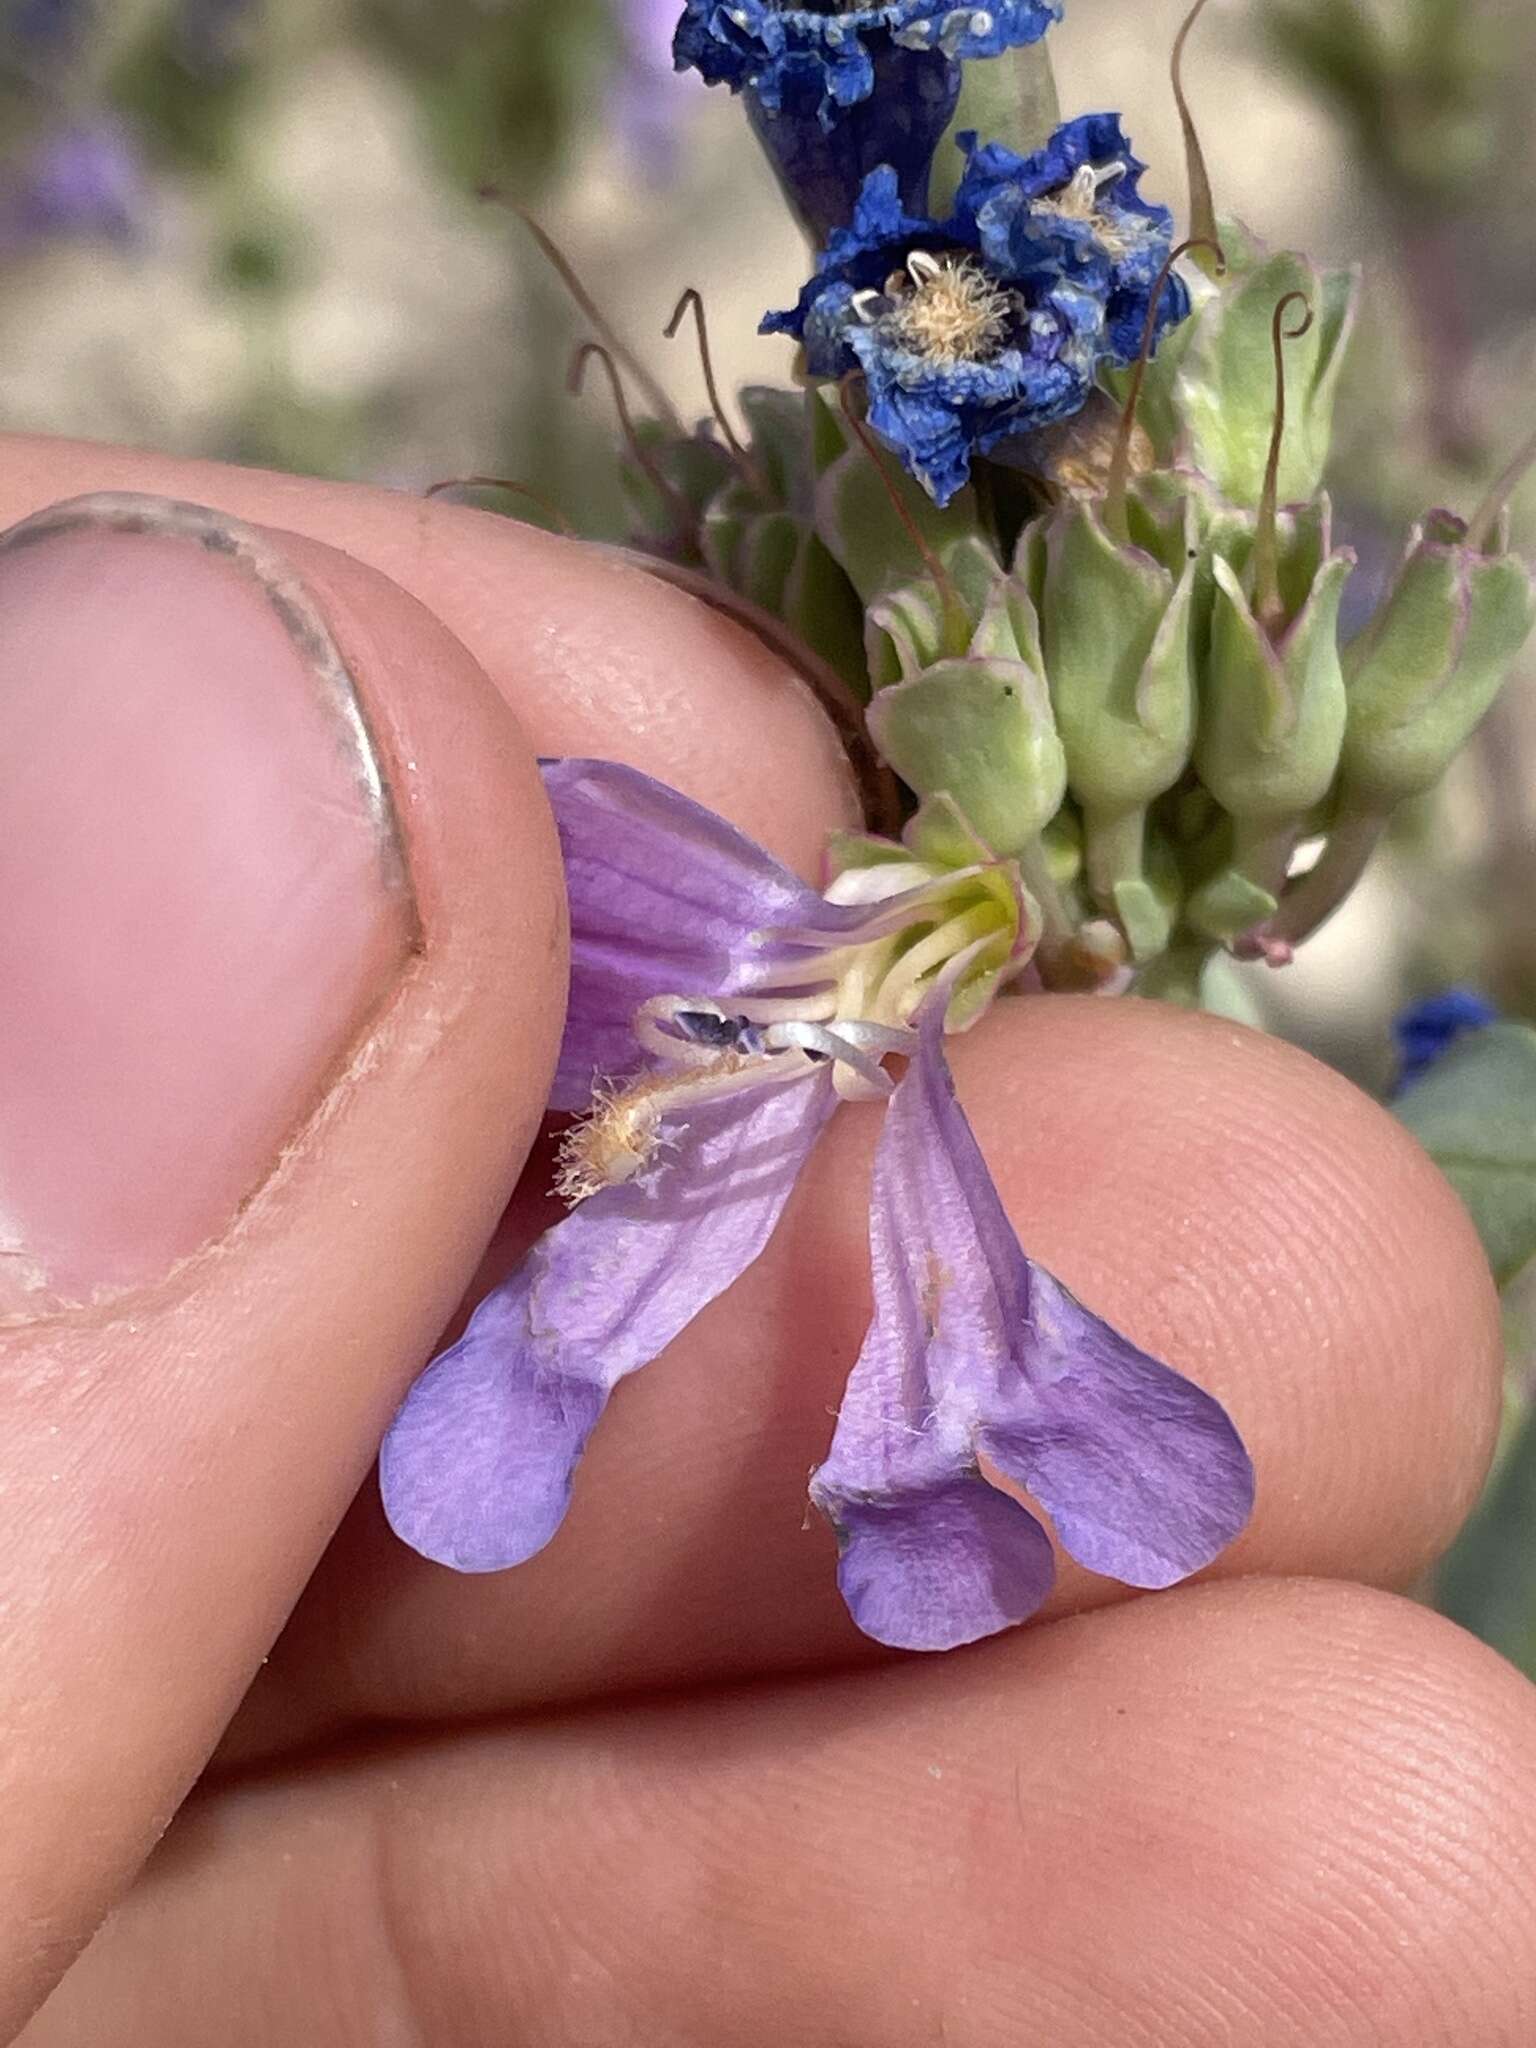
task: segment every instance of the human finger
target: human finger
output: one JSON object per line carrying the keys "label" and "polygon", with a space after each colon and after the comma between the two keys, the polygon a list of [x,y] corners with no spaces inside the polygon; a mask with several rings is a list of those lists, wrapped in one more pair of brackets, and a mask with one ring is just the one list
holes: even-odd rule
{"label": "human finger", "polygon": [[538,754],[614,757],[660,778],[727,816],[804,875],[818,875],[826,831],[856,818],[851,775],[832,728],[797,671],[734,621],[612,554],[477,510],[397,492],[40,436],[0,437],[0,527],[62,497],[95,490],[144,490],[215,506],[239,518],[317,539],[377,569],[428,606],[466,648],[511,703]]}
{"label": "human finger", "polygon": [[[1024,1245],[1099,1313],[1223,1400],[1251,1450],[1259,1479],[1254,1521],[1215,1571],[1308,1573],[1404,1584],[1449,1541],[1481,1483],[1496,1427],[1502,1354],[1496,1297],[1469,1224],[1450,1188],[1401,1127],[1336,1074],[1274,1039],[1158,1005],[1051,996],[1005,1004],[952,1047],[959,1091]],[[376,1720],[517,1711],[590,1695],[801,1668],[877,1653],[855,1633],[837,1594],[831,1533],[805,1514],[806,1473],[824,1456],[841,1390],[869,1316],[867,1192],[878,1113],[846,1108],[832,1123],[765,1255],[658,1360],[620,1388],[578,1471],[573,1507],[547,1550],[508,1573],[463,1578],[411,1555],[386,1529],[370,1485],[326,1559],[231,1738],[245,1753]],[[497,1249],[502,1268],[551,1213],[546,1161]],[[1124,1595],[1064,1560],[1052,1613]]]}
{"label": "human finger", "polygon": [[5,1827],[0,1832],[0,2033],[6,2038],[136,1866],[202,1764],[367,1467],[383,1426],[473,1267],[536,1128],[559,1038],[566,959],[558,848],[533,756],[499,696],[460,645],[409,596],[340,554],[155,498],[77,500],[10,534],[0,549],[0,892],[7,934],[0,1137],[6,1256],[0,1263],[0,1716]]}
{"label": "human finger", "polygon": [[1536,1936],[1524,1904],[1536,1882],[1536,1692],[1490,1652],[1423,1610],[1355,1587],[1256,1581],[1194,1588],[1049,1625],[939,1660],[471,1732],[226,1789],[191,1809],[156,1866],[24,2038],[24,2048],[258,2048],[289,2039],[324,2048],[399,2039],[479,2044],[646,2041],[687,2048],[1049,2042],[1052,2048],[1120,2048],[1133,2039],[1196,2048],[1522,2048],[1536,2026]]}

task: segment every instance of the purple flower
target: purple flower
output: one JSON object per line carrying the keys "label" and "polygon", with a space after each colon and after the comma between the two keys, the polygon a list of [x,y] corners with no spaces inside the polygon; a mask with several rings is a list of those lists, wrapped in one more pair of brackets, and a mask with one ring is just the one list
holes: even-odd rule
{"label": "purple flower", "polygon": [[848,1384],[828,1458],[811,1479],[811,1497],[840,1535],[840,1587],[857,1624],[874,1638],[906,1649],[947,1649],[1022,1621],[1043,1602],[1055,1576],[1051,1543],[1034,1515],[987,1482],[977,1461],[1026,1490],[1049,1512],[1062,1547],[1090,1569],[1138,1587],[1163,1588],[1208,1564],[1246,1524],[1253,1502],[1253,1469],[1235,1429],[1215,1399],[1120,1336],[1022,1251],[956,1096],[942,1049],[942,1015],[936,1006],[921,1018],[921,1045],[889,1107],[876,1158],[870,1214],[875,1317]]}
{"label": "purple flower", "polygon": [[123,123],[107,115],[57,128],[40,137],[21,160],[8,169],[0,186],[0,254],[11,254],[58,236],[96,236],[129,241],[145,219],[147,196],[143,164],[137,144]]}
{"label": "purple flower", "polygon": [[[1164,1585],[1209,1561],[1242,1525],[1252,1496],[1248,1458],[1218,1404],[1094,1319],[1021,1253],[951,1090],[941,1035],[972,1020],[1028,957],[1034,925],[1016,874],[945,818],[946,862],[926,856],[920,829],[905,844],[847,839],[839,878],[820,896],[719,818],[647,777],[611,764],[564,760],[544,770],[562,836],[574,934],[570,1008],[552,1104],[586,1112],[565,1140],[560,1184],[578,1204],[478,1308],[462,1338],[428,1367],[405,1400],[380,1453],[383,1502],[397,1534],[427,1556],[466,1571],[496,1570],[533,1556],[560,1526],[579,1456],[617,1381],[650,1361],[761,1253],[826,1120],[844,1097],[891,1100],[873,1191],[876,1315],[813,1495],[840,1531],[844,1596],[865,1632],[903,1647],[944,1648],[1023,1619],[1051,1583],[1051,1545],[1033,1516],[979,1477],[977,1455],[1032,1488],[1076,1556],[1139,1585]],[[880,1062],[893,1051],[911,1059],[895,1091]]]}

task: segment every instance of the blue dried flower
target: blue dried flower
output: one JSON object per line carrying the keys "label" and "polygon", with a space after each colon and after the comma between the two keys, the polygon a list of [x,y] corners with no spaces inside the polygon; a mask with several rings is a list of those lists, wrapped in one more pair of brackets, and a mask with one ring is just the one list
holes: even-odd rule
{"label": "blue dried flower", "polygon": [[[788,332],[803,341],[811,374],[836,378],[858,367],[867,379],[869,421],[941,506],[967,482],[972,456],[1070,416],[1084,405],[1101,363],[1126,364],[1137,354],[1154,286],[1172,245],[1172,214],[1141,199],[1137,186],[1143,166],[1131,153],[1116,115],[1085,116],[1059,128],[1042,149],[1026,159],[967,133],[957,140],[969,159],[950,218],[941,222],[908,210],[893,168],[881,167],[865,180],[849,224],[833,230],[795,309],[766,316],[763,332]],[[1157,334],[1186,315],[1190,301],[1181,282],[1171,278],[1160,307]]]}
{"label": "blue dried flower", "polygon": [[673,43],[675,63],[744,94],[756,132],[802,218],[818,237],[848,215],[863,178],[883,162],[894,167],[905,203],[925,206],[931,160],[959,102],[962,60],[990,57],[1038,40],[1060,16],[1061,0],[1003,0],[989,8],[933,4],[933,0],[887,0],[887,4],[849,8],[781,5],[777,0],[688,0]]}

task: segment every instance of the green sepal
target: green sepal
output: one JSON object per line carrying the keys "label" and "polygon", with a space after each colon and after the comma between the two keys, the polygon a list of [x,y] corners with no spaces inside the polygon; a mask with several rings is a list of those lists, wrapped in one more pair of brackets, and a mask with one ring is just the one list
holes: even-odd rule
{"label": "green sepal", "polygon": [[1172,356],[1166,346],[1148,381],[1153,390],[1140,415],[1164,463],[1176,461],[1203,474],[1232,504],[1253,510],[1260,503],[1275,416],[1276,390],[1272,324],[1278,304],[1292,292],[1301,292],[1315,313],[1310,331],[1284,343],[1287,419],[1281,446],[1278,494],[1282,503],[1309,499],[1320,487],[1329,451],[1337,387],[1356,314],[1359,281],[1357,271],[1320,271],[1302,255],[1285,252],[1258,263],[1203,300],[1191,317]]}
{"label": "green sepal", "polygon": [[940,661],[912,679],[877,692],[866,714],[871,735],[884,760],[921,796],[949,795],[995,855],[1014,855],[1034,840],[1058,809],[1065,792],[1065,762],[1042,677],[1023,662],[966,656]]}
{"label": "green sepal", "polygon": [[1338,646],[1338,617],[1344,586],[1353,567],[1353,557],[1343,550],[1321,561],[1299,606],[1291,606],[1296,593],[1282,555],[1282,592],[1286,595],[1288,622],[1275,634],[1258,621],[1249,591],[1229,562],[1214,558],[1215,595],[1194,759],[1203,783],[1229,814],[1240,819],[1273,822],[1300,818],[1328,794],[1338,767],[1346,719],[1345,687]]}
{"label": "green sepal", "polygon": [[949,214],[965,165],[965,157],[953,138],[971,129],[988,142],[998,142],[1026,157],[1045,144],[1059,123],[1061,111],[1046,38],[1033,44],[1010,50],[993,59],[973,59],[964,64],[959,98],[949,127],[935,152],[931,173],[928,212],[938,220]]}
{"label": "green sepal", "polygon": [[[956,580],[967,574],[983,530],[975,492],[968,487],[942,509],[889,457],[879,467],[843,417],[838,386],[821,386],[817,393],[823,425],[830,422],[839,437],[839,450],[828,458],[829,442],[818,433],[815,523],[818,532],[866,605],[894,587],[930,578],[929,566],[908,525],[919,533],[929,551]],[[1001,574],[1001,564],[991,557],[991,575]],[[893,500],[893,493],[908,516],[905,521]]]}
{"label": "green sepal", "polygon": [[1270,919],[1278,909],[1278,897],[1234,868],[1227,868],[1196,890],[1186,906],[1185,919],[1192,929],[1226,945]]}
{"label": "green sepal", "polygon": [[1507,1285],[1536,1258],[1536,1031],[1523,1024],[1502,1021],[1470,1035],[1451,1047],[1427,1074],[1406,1090],[1392,1108],[1434,1159],[1465,1203],[1499,1285]]}
{"label": "green sepal", "polygon": [[953,798],[945,791],[925,799],[903,829],[903,839],[920,859],[939,867],[958,868],[985,864],[994,857],[991,850],[981,838]]}
{"label": "green sepal", "polygon": [[1042,651],[1073,796],[1088,809],[1120,810],[1147,804],[1174,784],[1188,764],[1195,722],[1195,676],[1191,641],[1194,565],[1185,559],[1177,576],[1141,548],[1111,536],[1096,505],[1081,500],[1063,507],[1040,524],[1035,545],[1045,558],[1037,589]]}
{"label": "green sepal", "polygon": [[628,450],[621,451],[619,462],[621,492],[636,543],[653,545],[674,559],[701,560],[696,544],[707,507],[736,475],[730,456],[705,423],[691,436],[674,433],[660,421],[644,418],[635,424],[636,439],[670,490],[661,490]]}
{"label": "green sepal", "polygon": [[875,690],[916,675],[940,659],[963,653],[995,653],[1006,659],[1038,659],[1038,634],[1026,599],[1020,616],[1013,611],[1006,580],[991,547],[979,534],[967,534],[949,550],[946,572],[956,604],[949,601],[930,575],[890,589],[870,603],[865,614],[864,643],[869,675]]}
{"label": "green sepal", "polygon": [[1491,554],[1468,546],[1465,524],[1447,513],[1435,513],[1414,529],[1393,589],[1345,659],[1350,700],[1342,760],[1346,800],[1381,809],[1428,791],[1438,782],[1494,701],[1536,622],[1536,583],[1523,559],[1502,549]]}

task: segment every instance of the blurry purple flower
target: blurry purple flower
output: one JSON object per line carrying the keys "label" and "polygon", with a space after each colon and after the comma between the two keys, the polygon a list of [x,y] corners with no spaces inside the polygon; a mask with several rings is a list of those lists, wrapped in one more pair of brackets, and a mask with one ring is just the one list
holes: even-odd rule
{"label": "blurry purple flower", "polygon": [[680,127],[690,105],[703,100],[703,86],[695,76],[677,73],[673,65],[672,44],[677,17],[677,0],[622,0],[619,9],[624,48],[620,70],[611,93],[611,115],[631,154],[650,178],[659,184],[672,176],[676,168]]}
{"label": "blurry purple flower", "polygon": [[97,9],[94,0],[15,0],[0,19],[6,39],[25,64],[28,57],[52,60],[72,54],[96,20]]}
{"label": "blurry purple flower", "polygon": [[1208,1562],[1243,1525],[1253,1490],[1247,1456],[1218,1404],[1095,1319],[1020,1252],[950,1086],[941,1033],[980,1012],[1001,980],[1027,958],[1028,928],[1015,873],[1001,863],[944,869],[874,841],[823,897],[716,816],[647,777],[610,764],[564,760],[544,770],[562,839],[574,937],[570,1007],[552,1106],[588,1112],[566,1140],[561,1184],[580,1205],[543,1237],[409,1393],[380,1452],[383,1503],[396,1533],[426,1556],[466,1571],[496,1570],[533,1556],[561,1524],[577,1461],[616,1383],[654,1358],[762,1252],[822,1128],[842,1097],[892,1097],[883,1055],[910,1054],[879,1149],[872,1230],[877,1312],[813,1495],[839,1529],[844,1597],[865,1632],[905,1648],[945,1648],[1022,1620],[1043,1598],[1052,1577],[1050,1544],[1036,1520],[979,1476],[977,1453],[1030,1486],[1055,1516],[1062,1542],[1085,1562],[1144,1586],[1165,1585]]}
{"label": "blurry purple flower", "polygon": [[148,197],[141,155],[128,127],[115,117],[103,115],[54,128],[35,140],[24,154],[0,171],[0,254],[10,255],[55,238],[85,237],[129,240],[143,222]]}

